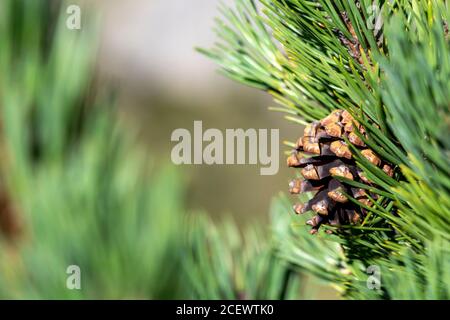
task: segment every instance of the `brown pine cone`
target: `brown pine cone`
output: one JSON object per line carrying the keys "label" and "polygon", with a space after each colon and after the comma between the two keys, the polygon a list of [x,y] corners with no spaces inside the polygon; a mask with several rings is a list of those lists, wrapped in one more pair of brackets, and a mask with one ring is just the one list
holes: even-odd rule
{"label": "brown pine cone", "polygon": [[[287,160],[288,167],[300,168],[303,179],[295,179],[289,184],[291,194],[298,194],[306,192],[315,192],[314,197],[306,203],[294,205],[294,209],[297,214],[302,214],[311,210],[317,214],[306,223],[312,226],[311,234],[317,233],[321,224],[336,226],[360,223],[366,214],[366,210],[350,201],[346,194],[356,199],[361,203],[367,206],[371,206],[371,202],[367,195],[366,190],[352,187],[339,181],[334,177],[341,176],[368,185],[373,185],[357,166],[350,149],[344,139],[345,136],[349,142],[361,150],[361,154],[373,164],[383,169],[386,174],[393,176],[392,166],[381,160],[379,156],[365,145],[355,132],[357,129],[361,135],[366,136],[364,128],[356,122],[348,112],[343,110],[335,110],[328,116],[305,127],[303,136],[299,138],[296,144],[296,148]],[[370,196],[376,199],[376,195],[372,194]]]}

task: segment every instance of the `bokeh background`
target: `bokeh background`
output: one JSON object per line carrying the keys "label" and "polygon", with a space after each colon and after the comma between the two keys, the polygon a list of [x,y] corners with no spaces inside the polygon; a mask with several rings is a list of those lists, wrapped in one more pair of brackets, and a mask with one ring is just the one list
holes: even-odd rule
{"label": "bokeh background", "polygon": [[[227,128],[280,128],[280,140],[293,139],[299,135],[299,127],[284,120],[281,114],[266,109],[274,104],[267,94],[235,83],[216,72],[217,66],[195,50],[196,47],[210,48],[216,39],[213,29],[215,17],[219,15],[219,2],[232,6],[233,0],[195,0],[191,1],[179,0],[166,1],[162,0],[102,0],[95,3],[102,15],[101,47],[99,61],[99,72],[101,76],[112,81],[118,89],[119,103],[123,117],[138,129],[143,142],[152,152],[158,162],[170,162],[170,152],[173,145],[170,140],[171,132],[178,127],[192,130],[194,120],[202,120],[204,128],[217,128],[223,130]],[[190,209],[203,209],[215,217],[230,213],[240,222],[246,223],[255,219],[267,219],[270,199],[281,190],[285,191],[292,172],[285,168],[285,159],[281,151],[279,175],[259,176],[259,166],[249,165],[194,165],[181,167],[188,180],[188,205]],[[284,151],[283,145],[279,150]]]}
{"label": "bokeh background", "polygon": [[[202,120],[204,128],[280,129],[280,140],[291,140],[300,135],[301,128],[283,119],[283,115],[267,110],[273,103],[266,94],[235,83],[218,74],[214,64],[196,51],[195,47],[211,47],[216,39],[213,28],[219,1],[105,0],[3,0],[0,4],[0,41],[3,46],[0,52],[0,255],[0,299],[128,299],[179,298],[238,299],[337,298],[336,293],[317,285],[316,281],[292,270],[291,266],[275,254],[273,228],[284,235],[289,229],[290,197],[280,197],[270,206],[276,195],[285,191],[293,172],[285,167],[284,147],[280,146],[278,175],[260,176],[259,165],[188,165],[176,167],[171,162],[171,133],[178,128],[192,129],[194,120]],[[80,4],[82,9],[82,31],[69,30],[65,23],[68,4]],[[67,283],[69,266],[77,266],[82,273],[80,290],[71,290]],[[269,213],[277,216],[276,223],[269,223]],[[99,21],[98,29],[94,27],[93,21]]]}

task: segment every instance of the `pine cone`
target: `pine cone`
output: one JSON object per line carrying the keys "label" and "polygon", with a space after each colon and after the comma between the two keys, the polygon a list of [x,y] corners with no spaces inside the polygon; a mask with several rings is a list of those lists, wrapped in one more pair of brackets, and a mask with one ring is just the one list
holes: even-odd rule
{"label": "pine cone", "polygon": [[[294,209],[297,214],[302,214],[308,211],[313,211],[317,214],[306,223],[312,226],[311,234],[317,233],[321,224],[336,226],[360,223],[366,214],[366,210],[350,201],[346,195],[350,195],[366,206],[372,206],[365,189],[352,187],[335,179],[336,175],[368,185],[374,184],[365,177],[363,172],[357,166],[350,149],[344,139],[345,136],[349,142],[361,150],[361,154],[373,164],[383,169],[386,174],[393,176],[392,167],[387,163],[382,161],[376,153],[369,149],[355,132],[357,129],[362,136],[367,136],[364,128],[355,121],[347,111],[336,110],[328,116],[305,127],[303,136],[296,142],[296,148],[287,160],[288,167],[301,168],[301,173],[304,179],[296,179],[290,182],[290,193],[297,194],[308,192],[315,192],[314,197],[306,203],[294,205]],[[376,199],[376,195],[370,194],[372,198]]]}

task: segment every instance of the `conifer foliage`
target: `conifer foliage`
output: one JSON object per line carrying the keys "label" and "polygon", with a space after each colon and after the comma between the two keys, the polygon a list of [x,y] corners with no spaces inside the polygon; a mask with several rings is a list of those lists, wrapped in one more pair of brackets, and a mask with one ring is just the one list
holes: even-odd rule
{"label": "conifer foliage", "polygon": [[[278,250],[283,258],[333,284],[348,298],[435,298],[450,299],[449,260],[450,229],[450,151],[449,147],[450,113],[450,48],[448,32],[449,10],[448,1],[424,0],[393,0],[389,1],[349,0],[272,0],[250,1],[236,0],[236,9],[222,7],[223,19],[219,19],[216,26],[219,42],[211,49],[201,51],[217,62],[224,74],[235,80],[270,93],[279,105],[274,109],[286,113],[286,118],[305,127],[302,139],[286,143],[296,151],[288,158],[288,165],[301,168],[299,178],[290,183],[290,191],[300,195],[300,205],[293,206],[301,216],[284,217],[293,211],[285,198],[276,200],[274,207],[275,238],[279,240]],[[304,223],[312,224],[314,236],[308,234]],[[329,224],[323,231],[317,229],[320,224]],[[359,130],[346,130],[351,125]],[[312,210],[317,214],[311,219]]]}
{"label": "conifer foliage", "polygon": [[[305,289],[302,274],[312,275],[337,289],[345,299],[450,299],[450,49],[448,27],[450,12],[448,1],[438,0],[237,0],[235,9],[222,6],[222,18],[217,20],[216,29],[219,39],[214,48],[200,50],[218,63],[225,76],[271,94],[286,118],[299,128],[298,137],[288,137],[287,154],[292,175],[298,174],[288,188],[295,195],[275,197],[270,210],[270,226],[255,225],[240,232],[232,222],[213,223],[203,215],[187,213],[183,205],[183,182],[173,167],[153,172],[129,128],[118,119],[108,85],[97,84],[93,73],[96,55],[96,19],[86,14],[82,32],[70,32],[64,25],[65,1],[35,0],[1,0],[0,5],[0,215],[0,298],[64,299],[119,298],[297,299],[313,297]],[[75,265],[82,270],[81,290],[67,290],[67,267]]]}

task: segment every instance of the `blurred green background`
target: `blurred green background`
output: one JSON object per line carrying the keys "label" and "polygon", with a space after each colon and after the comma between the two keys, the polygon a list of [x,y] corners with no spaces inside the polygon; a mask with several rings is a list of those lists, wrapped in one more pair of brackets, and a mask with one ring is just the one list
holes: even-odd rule
{"label": "blurred green background", "polygon": [[[259,166],[172,166],[170,158],[172,130],[179,128],[192,129],[194,120],[202,120],[205,128],[278,128],[282,139],[297,137],[299,127],[284,121],[281,115],[266,111],[271,102],[266,95],[234,84],[216,73],[214,64],[193,50],[195,46],[210,46],[214,37],[211,29],[217,6],[216,1],[120,1],[3,0],[0,4],[0,128],[0,299],[122,299],[175,298],[278,299],[315,298],[318,287],[276,256],[270,231],[269,212],[273,196],[286,189],[290,173],[284,166],[284,156],[280,152],[280,172],[273,176],[259,176]],[[67,7],[78,3],[82,10],[82,30],[71,30],[66,27]],[[81,291],[67,288],[68,266],[77,265],[81,271]],[[276,206],[287,214],[289,205]]]}

